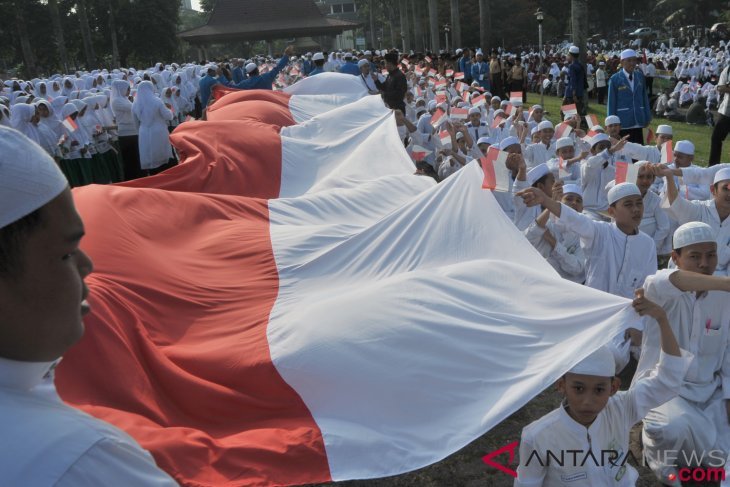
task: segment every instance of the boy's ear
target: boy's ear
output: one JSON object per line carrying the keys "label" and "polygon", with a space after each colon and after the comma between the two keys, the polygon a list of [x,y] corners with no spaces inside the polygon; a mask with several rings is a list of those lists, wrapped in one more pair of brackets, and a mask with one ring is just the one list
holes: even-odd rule
{"label": "boy's ear", "polygon": [[615,219],[615,207],[614,205],[610,205],[607,210],[607,214],[608,213],[610,217]]}
{"label": "boy's ear", "polygon": [[612,379],[611,384],[611,390],[610,395],[614,395],[619,390],[621,383],[621,379],[616,376]]}
{"label": "boy's ear", "polygon": [[566,390],[566,382],[565,375],[564,375],[560,377],[556,383],[556,388],[560,393],[564,394]]}

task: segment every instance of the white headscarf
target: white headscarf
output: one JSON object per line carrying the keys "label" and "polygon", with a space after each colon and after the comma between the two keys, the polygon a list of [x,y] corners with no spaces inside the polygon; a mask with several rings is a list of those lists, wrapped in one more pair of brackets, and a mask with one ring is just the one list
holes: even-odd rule
{"label": "white headscarf", "polygon": [[31,121],[35,114],[36,109],[35,105],[23,104],[19,104],[12,107],[11,123],[14,128],[25,135],[36,143],[40,144],[40,136],[37,127]]}
{"label": "white headscarf", "polygon": [[133,112],[136,117],[141,120],[149,118],[146,115],[159,110],[159,105],[164,103],[160,99],[155,96],[154,87],[151,81],[142,81],[137,88],[137,94],[132,109]]}

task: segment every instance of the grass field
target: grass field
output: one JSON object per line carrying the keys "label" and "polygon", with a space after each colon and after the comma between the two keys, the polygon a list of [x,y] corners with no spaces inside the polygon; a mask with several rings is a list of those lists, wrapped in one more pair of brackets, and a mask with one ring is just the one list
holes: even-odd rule
{"label": "grass field", "polygon": [[[686,139],[694,143],[695,147],[695,163],[702,166],[706,166],[709,158],[710,146],[710,139],[713,127],[707,126],[691,125],[686,123],[678,122],[669,122],[668,120],[660,118],[654,118],[650,125],[653,131],[656,132],[656,127],[661,124],[668,124],[672,126],[674,135],[673,142]],[[561,99],[553,96],[545,96],[545,100],[544,107],[547,113],[547,117],[554,123],[560,121],[560,115]],[[594,113],[602,126],[606,115],[606,105],[599,105],[594,101],[588,105],[588,113]],[[540,102],[540,94],[528,93],[528,106]]]}

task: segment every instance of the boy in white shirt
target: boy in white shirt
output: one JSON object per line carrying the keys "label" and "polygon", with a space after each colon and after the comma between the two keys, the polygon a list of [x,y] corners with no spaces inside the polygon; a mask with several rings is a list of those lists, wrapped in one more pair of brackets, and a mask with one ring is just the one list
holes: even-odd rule
{"label": "boy in white shirt", "polygon": [[[662,270],[647,278],[644,287],[646,297],[662,306],[666,312],[672,329],[681,347],[695,356],[680,389],[677,397],[650,411],[644,421],[643,435],[644,455],[649,465],[661,481],[669,485],[680,486],[676,466],[699,467],[697,459],[701,458],[705,466],[719,467],[709,456],[711,451],[718,451],[724,461],[730,451],[730,426],[728,422],[730,411],[730,354],[728,350],[730,335],[730,278],[712,276],[717,264],[717,246],[712,228],[702,222],[690,222],[679,227],[674,234],[672,259],[679,269]],[[659,359],[655,330],[647,328],[642,339],[642,352],[633,382],[640,381]]]}
{"label": "boy in white shirt", "polygon": [[643,291],[639,290],[633,302],[634,309],[642,316],[650,316],[657,321],[646,326],[659,328],[661,345],[659,364],[652,374],[637,381],[626,391],[618,392],[620,382],[615,376],[615,364],[613,355],[607,347],[601,347],[579,363],[558,380],[557,387],[565,396],[559,408],[524,428],[520,444],[520,460],[514,485],[518,487],[557,486],[634,486],[639,474],[627,462],[630,429],[650,410],[676,397],[690,362],[688,354],[683,357],[663,309],[643,296]]}

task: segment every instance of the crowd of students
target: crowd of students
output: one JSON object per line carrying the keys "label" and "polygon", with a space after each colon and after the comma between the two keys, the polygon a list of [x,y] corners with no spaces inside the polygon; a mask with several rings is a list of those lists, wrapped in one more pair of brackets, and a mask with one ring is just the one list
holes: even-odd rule
{"label": "crowd of students", "polygon": [[[414,161],[414,172],[442,181],[476,159],[486,169],[504,173],[508,184],[493,191],[502,210],[563,278],[632,300],[642,320],[566,374],[558,384],[567,398],[558,410],[524,429],[521,462],[526,461],[530,450],[584,448],[628,452],[628,429],[643,418],[643,441],[652,469],[664,484],[679,485],[678,469],[684,465],[659,454],[665,450],[730,453],[730,303],[725,292],[730,291],[730,166],[721,163],[707,168],[693,165],[695,146],[688,140],[675,141],[671,124],[658,125],[653,143],[637,143],[622,135],[621,117],[611,114],[602,121],[580,116],[578,106],[564,106],[564,120],[557,125],[547,120],[542,106],[525,106],[526,92],[555,82],[553,67],[570,72],[570,56],[578,51],[551,52],[541,73],[534,53],[512,56],[492,51],[489,62],[481,50],[458,49],[454,55],[402,54],[392,51],[305,54],[297,59],[289,47],[278,60],[258,58],[220,63],[156,66],[143,70],[98,71],[26,81],[6,80],[0,102],[0,124],[11,126],[41,146],[57,163],[71,186],[115,182],[146,175],[175,163],[167,133],[190,116],[202,118],[216,83],[241,89],[279,89],[302,78],[331,70],[360,77],[369,94],[378,95],[394,110],[399,136]],[[558,485],[567,478],[585,479],[584,485],[633,485],[638,474],[618,461],[612,467],[521,465],[516,485]],[[685,82],[727,77],[725,46],[721,49],[663,50],[652,55],[661,71],[672,71],[685,91]],[[637,52],[589,54],[607,76]],[[633,357],[639,366],[629,391],[619,393],[615,377]],[[567,87],[573,100],[590,90],[568,73]],[[726,108],[730,94],[715,90],[717,102]],[[654,75],[647,58],[645,77]],[[584,82],[594,73],[588,69]]]}

